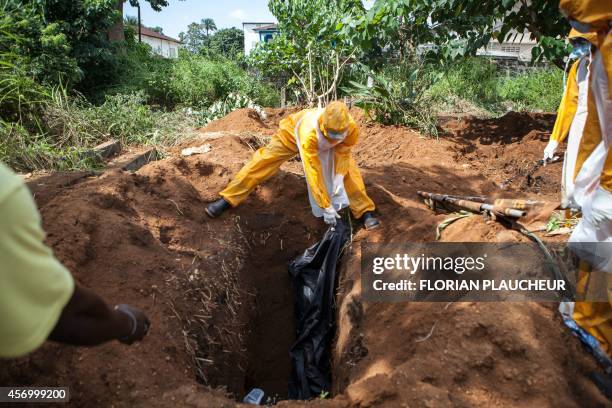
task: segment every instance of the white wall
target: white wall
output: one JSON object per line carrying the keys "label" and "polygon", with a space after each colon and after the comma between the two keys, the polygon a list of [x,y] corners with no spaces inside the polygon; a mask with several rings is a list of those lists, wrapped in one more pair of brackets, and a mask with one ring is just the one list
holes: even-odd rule
{"label": "white wall", "polygon": [[516,42],[508,42],[500,43],[493,39],[486,47],[479,50],[478,55],[503,56],[516,58],[520,61],[525,62],[531,61],[531,50],[537,45],[534,41]]}
{"label": "white wall", "polygon": [[262,26],[273,24],[274,23],[243,23],[244,41],[244,52],[247,56],[254,47],[258,44],[259,40],[259,33],[254,31],[253,30]]}
{"label": "white wall", "polygon": [[[178,58],[178,52],[179,44],[175,42],[170,41],[144,35],[142,35],[142,42],[143,42],[151,46],[154,53],[155,53],[166,58]],[[138,34],[136,34],[136,38],[138,39]]]}

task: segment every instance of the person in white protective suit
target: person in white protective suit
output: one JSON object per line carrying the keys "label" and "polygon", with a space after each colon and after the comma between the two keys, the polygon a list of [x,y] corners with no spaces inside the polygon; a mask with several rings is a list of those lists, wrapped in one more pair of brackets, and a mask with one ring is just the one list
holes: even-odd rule
{"label": "person in white protective suit", "polygon": [[568,65],[571,60],[576,59],[570,69],[563,95],[557,114],[557,118],[543,157],[544,164],[556,158],[555,154],[559,144],[567,139],[567,146],[563,168],[562,185],[562,208],[577,207],[575,203],[569,201],[573,197],[576,160],[586,121],[588,100],[589,72],[592,56],[590,48],[597,45],[597,35],[593,33],[581,33],[573,28],[567,36],[574,48],[568,59]]}
{"label": "person in white protective suit", "polygon": [[218,216],[231,207],[235,207],[242,203],[256,187],[277,173],[282,164],[299,154],[303,165],[313,216],[323,218],[327,224],[334,225],[339,217],[338,211],[349,206],[354,217],[362,220],[367,230],[379,227],[380,221],[374,216],[375,204],[368,195],[358,167],[351,153],[359,138],[359,130],[346,105],[338,100],[321,109],[306,109],[288,116],[280,122],[278,131],[271,139],[269,144],[255,152],[252,159],[239,171],[225,189],[219,193],[220,199],[208,205],[205,210],[206,214],[213,218]]}
{"label": "person in white protective suit", "polygon": [[[598,340],[603,351],[612,357],[612,157],[609,152],[612,141],[612,85],[610,76],[612,72],[612,34],[610,23],[612,19],[612,8],[607,0],[561,0],[560,7],[574,29],[588,36],[590,44],[588,50],[577,64],[575,84],[568,82],[558,121],[567,121],[561,114],[567,98],[575,93],[576,111],[569,128],[568,145],[565,159],[563,180],[564,186],[564,204],[582,212],[582,217],[569,239],[569,247],[581,258],[577,287],[579,296],[586,296],[573,304],[560,306],[562,313],[573,318],[578,325]],[[603,272],[605,288],[601,288],[607,295],[606,301],[593,301],[589,296],[589,283],[595,272]],[[552,143],[546,148],[545,159],[554,155],[556,144]]]}

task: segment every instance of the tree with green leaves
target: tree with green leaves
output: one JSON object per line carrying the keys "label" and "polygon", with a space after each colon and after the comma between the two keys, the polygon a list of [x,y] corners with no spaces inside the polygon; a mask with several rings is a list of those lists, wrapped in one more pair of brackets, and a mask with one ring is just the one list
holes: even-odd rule
{"label": "tree with green leaves", "polygon": [[210,56],[221,56],[230,59],[238,59],[238,57],[242,55],[244,48],[244,35],[243,31],[236,28],[225,28],[217,31],[210,37],[208,50]]}
{"label": "tree with green leaves", "polygon": [[[168,6],[168,0],[145,0],[150,6],[153,10],[158,11],[158,12],[162,10],[162,8]],[[131,6],[136,7],[138,7],[140,4],[139,0],[129,0]]]}
{"label": "tree with green leaves", "polygon": [[201,21],[202,28],[205,30],[206,36],[207,37],[209,37],[211,32],[217,30],[216,24],[215,24],[214,20],[210,18],[206,18]]}
{"label": "tree with green leaves", "polygon": [[254,50],[250,58],[251,65],[271,77],[280,70],[292,73],[288,85],[296,85],[308,104],[322,104],[331,98],[337,97],[337,90],[344,68],[353,61],[357,51],[335,27],[345,17],[356,17],[364,13],[363,5],[360,1],[350,0],[269,0],[269,8],[279,22],[280,35]]}
{"label": "tree with green leaves", "polygon": [[179,38],[184,45],[186,49],[192,53],[202,53],[207,47],[208,49],[211,37],[210,33],[218,29],[214,21],[212,18],[201,19],[200,23],[194,22],[188,25],[187,32],[182,32],[179,34]]}
{"label": "tree with green leaves", "polygon": [[179,38],[183,44],[186,50],[194,54],[199,53],[205,44],[206,38],[206,34],[202,24],[194,22],[187,25],[187,31],[179,33]]}
{"label": "tree with green leaves", "polygon": [[347,15],[337,27],[344,35],[364,49],[376,48],[390,50],[401,54],[420,45],[431,44],[430,50],[440,59],[451,60],[474,54],[492,39],[502,42],[514,39],[520,39],[527,31],[539,45],[533,50],[533,60],[537,61],[545,58],[559,65],[566,51],[563,39],[569,30],[569,26],[558,10],[558,2],[546,0],[517,1],[508,0],[485,2],[473,0],[439,0],[435,1],[423,0],[378,0],[368,12],[357,18]]}
{"label": "tree with green leaves", "polygon": [[94,3],[84,0],[70,1],[66,0],[44,1],[35,1],[1,0],[2,18],[11,22],[11,33],[21,41],[15,41],[11,47],[14,53],[20,56],[23,61],[27,61],[24,67],[39,82],[55,84],[73,85],[86,78],[94,84],[99,73],[114,62],[114,53],[107,37],[107,30],[119,17],[115,10],[115,0],[101,0]]}

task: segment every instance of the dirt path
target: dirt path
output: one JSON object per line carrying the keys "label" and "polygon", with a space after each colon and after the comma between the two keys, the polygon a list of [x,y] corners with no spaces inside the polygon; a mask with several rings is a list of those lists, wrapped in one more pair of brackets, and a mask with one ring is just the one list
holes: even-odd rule
{"label": "dirt path", "polygon": [[[0,384],[70,386],[74,406],[232,406],[253,386],[284,398],[290,369],[288,349],[293,340],[293,300],[285,264],[319,237],[325,226],[311,216],[300,162],[285,163],[279,174],[258,188],[245,204],[217,220],[208,219],[202,210],[249,157],[261,138],[271,134],[287,110],[272,110],[264,122],[252,111],[240,110],[208,126],[203,132],[225,132],[222,136],[193,144],[211,143],[211,152],[182,159],[178,154],[146,166],[135,173],[112,172],[96,178],[89,175],[51,175],[30,184],[40,207],[50,245],[79,281],[114,303],[129,302],[147,310],[153,323],[149,338],[132,348],[116,344],[84,349],[48,344],[32,355],[0,366]],[[446,216],[433,214],[417,197],[416,190],[556,200],[561,164],[534,169],[552,125],[552,115],[509,114],[499,119],[451,119],[442,124],[440,140],[428,139],[408,129],[367,124],[361,111],[353,110],[364,135],[354,153],[379,212],[384,227],[370,234],[360,230],[341,267],[338,297],[338,338],[334,345],[334,399],[310,403],[333,406],[523,406],[605,406],[606,401],[584,376],[597,366],[563,326],[552,304],[520,303],[513,304],[459,303],[366,304],[359,299],[359,242],[433,241],[436,225]],[[516,241],[522,238],[496,224],[488,225],[476,216],[453,224],[443,235],[444,241]]]}

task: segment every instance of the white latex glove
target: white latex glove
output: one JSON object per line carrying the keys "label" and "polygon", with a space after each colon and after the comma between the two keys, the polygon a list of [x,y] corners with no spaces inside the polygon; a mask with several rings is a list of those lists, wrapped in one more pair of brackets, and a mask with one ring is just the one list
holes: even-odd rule
{"label": "white latex glove", "polygon": [[340,218],[341,218],[337,211],[332,206],[328,207],[323,210],[323,214],[324,222],[329,225],[336,225],[336,220]]}
{"label": "white latex glove", "polygon": [[593,200],[591,206],[591,210],[588,214],[584,214],[586,220],[594,226],[598,230],[604,226],[608,222],[612,222],[612,193],[601,187],[598,187],[593,197]]}
{"label": "white latex glove", "polygon": [[558,142],[554,140],[550,140],[544,150],[543,161],[545,166],[548,160],[549,161],[550,161],[554,159],[554,155],[556,150],[558,146]]}

